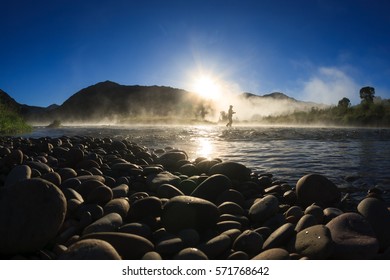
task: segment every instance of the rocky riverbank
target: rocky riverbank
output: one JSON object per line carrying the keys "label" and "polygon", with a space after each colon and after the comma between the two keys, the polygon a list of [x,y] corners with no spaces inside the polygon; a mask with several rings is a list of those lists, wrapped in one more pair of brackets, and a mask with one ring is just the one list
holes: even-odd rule
{"label": "rocky riverbank", "polygon": [[190,161],[185,151],[167,147],[154,150],[123,140],[114,140],[109,138],[69,137],[32,139],[4,137],[0,139],[0,259],[221,259],[390,259],[390,212],[379,191],[374,188],[358,205],[350,204],[334,183],[323,176],[315,174],[305,175],[293,186],[279,180],[274,180],[272,174],[253,174],[245,165],[235,162],[201,158]]}

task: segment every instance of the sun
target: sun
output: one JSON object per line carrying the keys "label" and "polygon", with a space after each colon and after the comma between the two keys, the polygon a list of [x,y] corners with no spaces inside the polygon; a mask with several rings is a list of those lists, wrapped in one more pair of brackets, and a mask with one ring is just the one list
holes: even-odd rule
{"label": "sun", "polygon": [[217,99],[220,97],[221,93],[221,86],[217,79],[210,76],[202,75],[200,75],[194,79],[192,90],[200,96],[207,99]]}

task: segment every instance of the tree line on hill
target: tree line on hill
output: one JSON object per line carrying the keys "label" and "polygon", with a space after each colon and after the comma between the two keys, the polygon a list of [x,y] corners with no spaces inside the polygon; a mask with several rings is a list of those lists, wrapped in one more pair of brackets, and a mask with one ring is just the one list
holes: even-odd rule
{"label": "tree line on hill", "polygon": [[287,124],[300,124],[304,125],[317,124],[325,124],[343,126],[362,126],[385,127],[390,127],[390,99],[384,99],[375,96],[375,88],[370,86],[365,86],[360,89],[359,94],[361,100],[360,104],[353,106],[348,98],[344,97],[338,102],[337,106],[332,106],[327,108],[319,109],[314,107],[307,111],[297,111],[291,114],[264,117],[261,121],[270,124],[278,124],[282,123]]}

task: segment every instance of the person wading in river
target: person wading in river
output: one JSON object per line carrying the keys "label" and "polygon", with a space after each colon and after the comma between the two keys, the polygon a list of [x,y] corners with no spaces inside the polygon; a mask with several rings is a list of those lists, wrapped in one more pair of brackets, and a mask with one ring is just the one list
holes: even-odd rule
{"label": "person wading in river", "polygon": [[226,127],[231,127],[233,122],[233,114],[237,113],[233,111],[233,107],[234,106],[230,105],[227,115],[228,123],[227,122]]}

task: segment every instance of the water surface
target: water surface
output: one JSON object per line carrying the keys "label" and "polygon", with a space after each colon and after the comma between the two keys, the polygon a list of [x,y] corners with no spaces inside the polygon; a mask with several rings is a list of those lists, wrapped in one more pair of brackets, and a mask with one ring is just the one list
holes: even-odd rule
{"label": "water surface", "polygon": [[[293,185],[304,175],[313,172],[325,175],[345,191],[352,192],[351,196],[359,199],[364,196],[369,188],[378,186],[385,190],[390,190],[390,129],[294,127],[241,126],[228,129],[223,126],[212,125],[198,126],[164,126],[82,126],[64,127],[53,129],[39,127],[24,137],[53,137],[81,135],[97,137],[109,137],[119,139],[127,139],[150,148],[156,148],[173,147],[185,150],[191,159],[201,156],[211,158],[219,157],[224,160],[231,160],[240,162],[251,168],[254,172],[263,173],[271,173],[277,178]],[[390,201],[390,195],[387,191],[385,200]]]}

